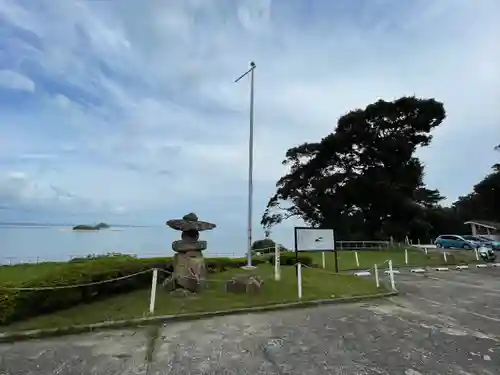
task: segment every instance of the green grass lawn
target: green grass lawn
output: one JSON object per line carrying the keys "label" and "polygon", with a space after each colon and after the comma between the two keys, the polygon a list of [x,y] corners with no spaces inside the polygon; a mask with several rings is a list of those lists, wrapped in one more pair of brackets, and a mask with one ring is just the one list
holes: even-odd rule
{"label": "green grass lawn", "polygon": [[[282,280],[278,282],[273,280],[273,266],[264,263],[254,271],[266,280],[262,292],[258,294],[233,294],[225,291],[225,282],[238,273],[247,272],[240,269],[233,269],[220,273],[211,274],[209,286],[204,292],[192,297],[176,297],[159,288],[157,294],[155,315],[162,315],[221,310],[233,308],[264,305],[297,301],[297,283],[294,266],[282,266]],[[7,326],[0,326],[0,330],[11,330],[60,327],[114,320],[123,320],[142,317],[148,314],[150,289],[144,289],[99,300],[86,304],[81,304],[72,308],[14,323]],[[362,295],[384,290],[377,290],[373,279],[341,274],[334,274],[335,266],[335,258],[333,253],[326,253],[326,269],[316,268],[303,268],[303,300],[309,300]],[[43,279],[44,275],[53,275],[64,271],[67,263],[53,263],[27,264],[0,267],[0,283],[21,283],[32,278]],[[384,269],[386,260],[391,259],[395,268],[404,265],[404,249],[386,249],[379,251],[358,251],[360,265],[358,269],[371,269],[375,263]],[[419,250],[409,250],[409,264],[413,266],[435,266],[444,265],[442,251],[438,250],[429,251],[428,255]],[[473,251],[449,250],[447,265],[465,264],[477,262]],[[356,269],[355,255],[353,251],[338,251],[340,270]],[[308,253],[316,265],[321,266],[322,258],[321,253]]]}
{"label": "green grass lawn", "polygon": [[[237,294],[225,292],[225,282],[235,275],[244,272],[250,272],[237,269],[211,275],[208,288],[203,292],[192,297],[177,297],[159,288],[157,292],[155,315],[162,315],[221,310],[240,307],[257,306],[298,301],[297,290],[297,281],[294,267],[282,267],[282,281],[273,281],[273,267],[269,265],[261,265],[254,271],[265,279],[262,291],[258,294]],[[92,303],[76,306],[72,308],[14,323],[0,328],[5,331],[34,329],[41,328],[53,328],[115,320],[123,320],[147,316],[150,294],[150,290],[139,290],[130,293],[119,295]],[[349,275],[337,275],[321,269],[309,268],[303,268],[303,301],[365,295],[385,291],[385,289],[376,287],[373,279],[361,278]]]}
{"label": "green grass lawn", "polygon": [[[404,265],[405,261],[404,249],[392,249],[388,250],[383,250],[375,251],[370,250],[357,252],[359,261],[359,269],[368,269],[373,268],[374,264],[382,265],[386,261],[391,259],[393,263],[393,266]],[[345,270],[358,269],[354,251],[348,250],[350,251],[338,251],[339,271]],[[412,251],[408,250],[408,261],[409,265],[425,265],[426,261],[426,257],[425,253],[418,251]],[[335,270],[335,253],[325,253],[325,261],[326,269],[331,270]],[[310,255],[316,264],[321,265],[322,263],[322,257],[321,253],[310,253]]]}
{"label": "green grass lawn", "polygon": [[443,250],[433,250],[428,252],[427,259],[427,265],[430,266],[456,265],[467,264],[484,263],[480,257],[477,261],[473,250],[447,250],[447,260],[445,265],[443,254]]}
{"label": "green grass lawn", "polygon": [[[404,248],[394,248],[394,249],[375,251],[358,251],[359,269],[370,269],[376,264],[385,268],[388,266],[384,262],[391,259],[394,267],[405,266],[405,261]],[[408,265],[413,266],[431,266],[445,265],[443,255],[441,250],[429,250],[427,255],[422,251],[408,248]],[[460,250],[447,250],[447,265],[454,265],[468,263],[477,263],[474,251]],[[339,271],[345,270],[357,269],[355,255],[355,251],[338,251]],[[327,270],[335,270],[335,253],[325,253],[325,265]],[[315,264],[322,265],[322,257],[321,253],[308,253],[313,259]]]}

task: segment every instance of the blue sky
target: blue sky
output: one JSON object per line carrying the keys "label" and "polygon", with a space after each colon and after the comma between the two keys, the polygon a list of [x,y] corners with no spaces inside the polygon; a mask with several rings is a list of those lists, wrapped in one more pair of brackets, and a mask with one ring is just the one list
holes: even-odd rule
{"label": "blue sky", "polygon": [[[365,106],[379,98],[390,100],[406,94],[443,100],[449,117],[436,132],[432,146],[419,152],[426,164],[426,182],[453,200],[469,191],[499,158],[492,149],[500,140],[500,15],[500,3],[496,0],[389,1],[207,0],[152,1],[0,0],[0,221],[96,222],[101,220],[132,224],[160,224],[194,210],[202,218],[219,224],[220,239],[230,232],[233,240],[245,245],[248,114],[248,82],[233,83],[253,59],[257,62],[255,118],[255,219],[257,238],[262,232],[257,224],[278,179],[285,171],[280,163],[287,148],[305,141],[316,141],[334,129],[337,118],[349,110]],[[292,221],[276,229],[277,238],[291,237]]]}

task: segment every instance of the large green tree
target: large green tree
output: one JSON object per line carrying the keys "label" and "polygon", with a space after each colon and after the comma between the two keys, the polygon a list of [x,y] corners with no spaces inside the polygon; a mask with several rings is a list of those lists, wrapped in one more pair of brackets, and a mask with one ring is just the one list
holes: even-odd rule
{"label": "large green tree", "polygon": [[[453,208],[457,211],[458,215],[464,220],[484,220],[500,222],[500,164],[497,163],[492,166],[492,171],[473,187],[473,191],[468,195],[459,197],[457,201],[453,204]],[[493,149],[500,151],[500,144]]]}
{"label": "large green tree", "polygon": [[307,223],[312,226],[335,228],[338,236],[342,238],[386,238],[390,236],[401,238],[412,233],[425,235],[429,233],[431,226],[426,220],[425,209],[436,207],[442,198],[438,191],[427,189],[423,183],[424,167],[415,154],[417,147],[428,145],[432,138],[430,131],[441,124],[445,117],[443,104],[433,99],[421,99],[414,97],[403,97],[391,102],[380,100],[362,109],[354,110],[341,117],[334,132],[316,143],[306,143],[288,150],[283,164],[289,167],[289,172],[277,182],[277,192],[269,201],[261,222],[265,228],[269,228],[291,216],[299,216]]}
{"label": "large green tree", "polygon": [[500,222],[500,164],[496,164],[492,166],[492,171],[473,187],[473,191],[466,196],[461,197],[454,203],[454,207],[458,212],[461,217],[465,220],[471,220],[475,219],[480,220],[484,220]]}

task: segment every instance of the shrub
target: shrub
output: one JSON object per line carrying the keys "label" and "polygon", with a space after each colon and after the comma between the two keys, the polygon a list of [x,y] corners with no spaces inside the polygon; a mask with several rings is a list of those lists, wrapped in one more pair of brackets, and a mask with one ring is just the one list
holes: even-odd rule
{"label": "shrub", "polygon": [[[280,264],[284,266],[291,266],[296,265],[297,261],[304,265],[309,266],[313,265],[313,260],[310,256],[303,254],[298,254],[297,259],[295,253],[289,253],[281,254],[280,257]],[[275,257],[271,255],[268,259],[271,264],[274,264]]]}
{"label": "shrub", "polygon": [[[64,263],[57,267],[57,272],[41,272],[36,276],[36,265],[32,265],[29,271],[33,272],[34,276],[17,282],[5,282],[0,284],[0,324],[7,324],[14,321],[52,312],[120,293],[125,293],[142,288],[148,288],[151,284],[151,273],[147,272],[127,279],[94,285],[75,288],[56,289],[29,291],[3,290],[1,286],[23,288],[38,287],[50,287],[93,283],[118,278],[154,268],[172,271],[172,258],[152,258],[144,259],[118,254],[113,254],[106,256],[92,256]],[[247,262],[247,258],[206,258],[207,272],[214,273],[244,266]],[[257,265],[267,262],[268,258],[253,258],[253,264]],[[169,275],[161,272],[158,274],[159,282]],[[20,267],[18,272],[27,272],[25,268]]]}
{"label": "shrub", "polygon": [[[239,268],[244,267],[247,263],[247,258],[206,258],[206,264],[209,273],[216,273],[223,272],[230,269]],[[252,257],[252,265],[257,265],[262,264],[267,262],[267,258]]]}
{"label": "shrub", "polygon": [[109,253],[105,254],[90,254],[84,257],[76,257],[71,259],[70,262],[80,262],[84,261],[100,259],[107,258],[120,259],[118,258],[129,259],[135,259],[136,255],[117,253]]}
{"label": "shrub", "polygon": [[[274,253],[275,249],[275,243],[272,239],[268,238],[267,238],[260,240],[256,240],[252,245],[252,251],[254,254],[258,253],[265,254]],[[289,251],[283,245],[279,245],[280,251],[283,252]]]}
{"label": "shrub", "polygon": [[[77,304],[119,293],[122,293],[148,286],[151,282],[151,273],[145,273],[127,279],[94,285],[80,287],[30,291],[26,290],[21,291],[0,289],[0,324],[8,323],[12,321],[55,311],[73,306]],[[86,284],[109,280],[154,268],[171,270],[171,260],[167,258],[141,259],[117,257],[107,257],[77,262],[69,262],[63,267],[59,268],[57,273],[43,273],[19,283],[2,283],[3,287],[29,288],[51,287]]]}

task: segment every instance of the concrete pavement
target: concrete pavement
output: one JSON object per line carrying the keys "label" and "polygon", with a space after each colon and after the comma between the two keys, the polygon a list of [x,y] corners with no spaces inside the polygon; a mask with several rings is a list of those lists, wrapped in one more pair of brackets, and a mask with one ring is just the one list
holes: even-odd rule
{"label": "concrete pavement", "polygon": [[0,373],[8,375],[83,374],[107,375],[152,374],[184,375],[189,374],[344,374],[398,374],[411,375],[428,374],[487,375],[498,374],[500,365],[500,269],[470,269],[472,270],[396,275],[396,283],[402,294],[392,299],[347,305],[335,305],[299,310],[291,310],[269,313],[222,317],[183,323],[174,323],[159,328],[156,340],[151,340],[151,332],[144,328],[0,345]]}

